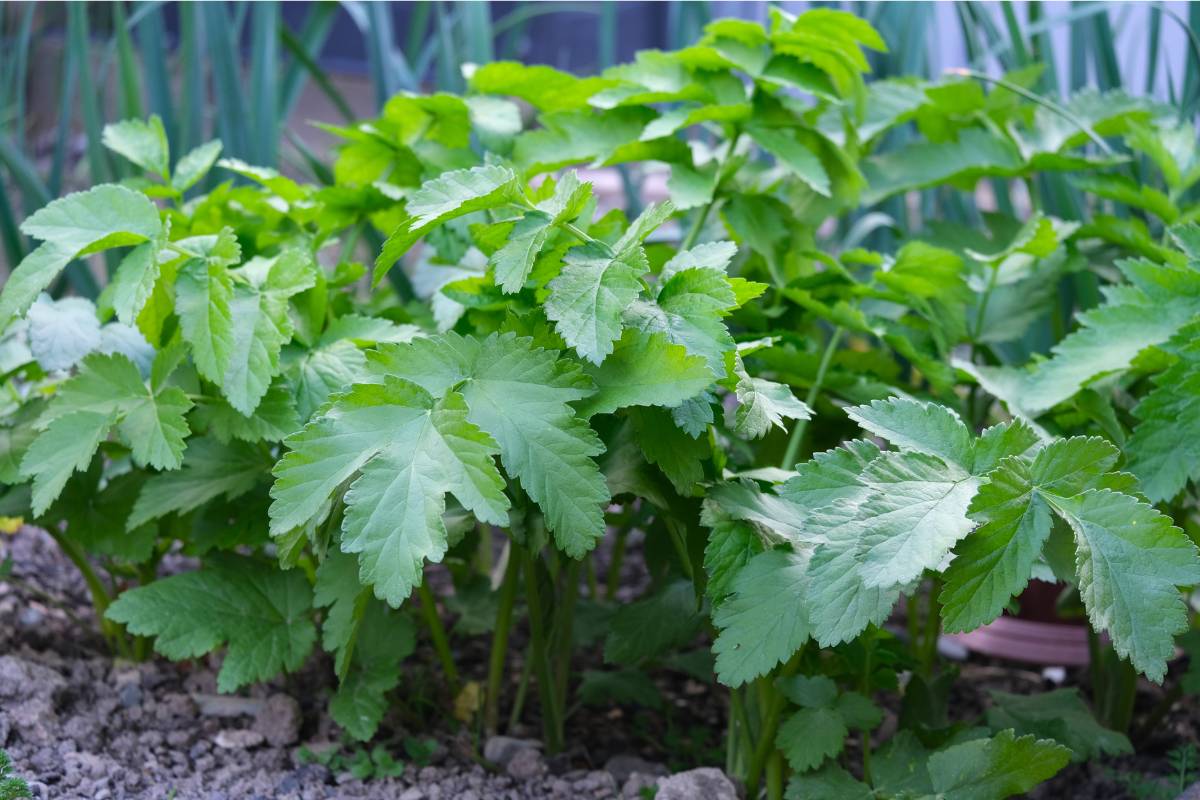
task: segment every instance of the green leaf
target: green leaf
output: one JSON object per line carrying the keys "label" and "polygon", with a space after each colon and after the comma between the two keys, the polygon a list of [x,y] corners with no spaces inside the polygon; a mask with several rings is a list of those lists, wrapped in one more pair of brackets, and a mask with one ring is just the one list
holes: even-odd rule
{"label": "green leaf", "polygon": [[131,446],[134,461],[161,469],[175,469],[180,466],[188,429],[185,415],[192,405],[183,391],[175,386],[154,390],[147,388],[135,364],[123,355],[93,354],[84,359],[78,375],[61,385],[38,424],[45,430],[30,448],[22,462],[22,473],[33,477],[34,512],[40,514],[58,494],[71,472],[85,467],[98,446],[115,424],[123,440]]}
{"label": "green leaf", "polygon": [[876,796],[867,785],[857,780],[842,767],[834,763],[829,763],[816,771],[800,775],[794,775],[789,781],[785,800],[872,800]]}
{"label": "green leaf", "polygon": [[414,243],[436,226],[455,218],[474,212],[499,207],[512,200],[518,190],[516,176],[510,168],[493,165],[487,165],[447,172],[426,182],[408,197],[406,205],[407,216],[385,242],[376,262],[373,281],[376,286],[398,259],[408,251]]}
{"label": "green leaf", "polygon": [[753,126],[748,131],[751,137],[758,145],[771,154],[785,167],[817,194],[827,197],[831,196],[830,181],[829,176],[819,158],[794,135],[783,129],[768,128]]}
{"label": "green leaf", "polygon": [[106,437],[112,425],[112,416],[108,414],[83,411],[77,411],[60,417],[55,425],[39,434],[25,452],[20,469],[22,477],[32,477],[32,508],[35,516],[41,515],[59,495],[73,472],[86,469],[100,444]]}
{"label": "green leaf", "polygon": [[1073,761],[1082,762],[1105,756],[1127,755],[1134,751],[1126,735],[1108,729],[1099,724],[1075,687],[1027,695],[1018,695],[996,690],[989,691],[994,705],[986,711],[987,724],[995,731],[1010,729],[1018,736],[1033,735],[1040,739],[1051,739],[1071,748]]}
{"label": "green leaf", "polygon": [[169,172],[169,157],[167,137],[161,119],[156,115],[151,115],[148,121],[132,119],[106,125],[103,130],[102,141],[105,147],[121,155],[142,169],[155,174],[167,180]]}
{"label": "green leaf", "polygon": [[493,335],[481,340],[448,334],[401,345],[382,345],[372,356],[374,372],[410,379],[438,398],[458,384],[469,409],[468,419],[496,440],[506,472],[519,480],[523,489],[541,508],[560,548],[572,557],[582,557],[605,532],[602,510],[611,497],[594,458],[604,450],[598,437],[568,404],[592,394],[591,380],[575,364],[512,334]]}
{"label": "green leaf", "polygon": [[[1167,501],[1179,493],[1189,480],[1200,480],[1200,351],[1190,341],[1179,351],[1179,360],[1154,379],[1155,388],[1143,397],[1132,412],[1140,420],[1126,444],[1129,471],[1139,478],[1142,491],[1153,502]],[[1177,339],[1190,332],[1190,327],[1183,330]]]}
{"label": "green leaf", "polygon": [[913,452],[900,453],[888,452],[868,464],[863,473],[863,483],[872,491],[859,507],[863,553],[859,570],[866,585],[884,588],[906,584],[920,576],[925,569],[937,569],[952,547],[974,527],[966,513],[979,481],[963,471],[932,456]]}
{"label": "green leaf", "polygon": [[763,546],[752,526],[729,515],[714,501],[706,499],[702,507],[701,522],[709,531],[703,563],[708,580],[705,592],[716,608],[733,590],[733,581],[750,560],[763,551]]}
{"label": "green leaf", "polygon": [[194,411],[194,417],[207,432],[223,443],[238,440],[251,443],[263,441],[278,442],[301,427],[301,421],[297,412],[297,405],[292,390],[283,378],[276,378],[251,416],[244,416],[221,398],[208,398]]}
{"label": "green leaf", "polygon": [[526,65],[512,60],[487,63],[477,68],[470,78],[470,86],[476,92],[490,94],[501,94],[522,98],[541,111],[562,111],[586,108],[588,99],[598,91],[615,85],[616,81],[595,77],[582,79],[547,66],[537,65]]}
{"label": "green leaf", "polygon": [[840,714],[832,708],[803,708],[792,713],[778,729],[775,742],[793,770],[803,772],[814,769],[827,759],[838,755],[843,749],[848,731]]}
{"label": "green leaf", "polygon": [[706,440],[692,437],[678,427],[666,410],[652,407],[630,407],[624,412],[633,424],[638,445],[648,462],[657,465],[672,483],[680,494],[687,496],[691,495],[695,486],[704,476],[702,461],[711,454],[711,446]]}
{"label": "green leaf", "polygon": [[463,396],[450,392],[437,402],[424,390],[410,382],[389,376],[383,385],[365,384],[354,387],[316,417],[302,431],[284,440],[290,451],[276,466],[270,513],[272,534],[280,535],[312,518],[340,485],[358,473],[345,495],[346,510],[341,547],[346,552],[359,553],[361,581],[373,585],[376,596],[398,607],[421,581],[424,560],[440,561],[448,545],[444,522],[445,494],[449,492],[485,523],[507,525],[508,501],[503,492],[504,482],[491,458],[499,450],[494,441],[468,421]]}
{"label": "green leaf", "polygon": [[175,306],[184,338],[191,346],[193,360],[198,372],[211,382],[222,385],[232,357],[235,343],[232,314],[233,284],[230,274],[224,265],[197,258],[188,260],[179,271],[175,285]]}
{"label": "green leaf", "polygon": [[732,594],[715,611],[713,621],[720,632],[713,646],[718,678],[727,686],[736,687],[767,673],[777,665],[785,661],[808,640],[810,630],[806,613],[807,575],[808,558],[807,554],[778,550],[769,550],[754,557],[734,578]]}
{"label": "green leaf", "polygon": [[246,263],[239,272],[248,278],[247,284],[237,284],[230,300],[231,328],[233,339],[228,366],[220,382],[224,395],[235,409],[247,416],[254,412],[279,370],[280,350],[293,336],[293,324],[288,310],[290,297],[312,287],[315,282],[314,265],[311,256],[303,251],[293,249],[268,259],[257,257]]}
{"label": "green leaf", "polygon": [[131,249],[121,261],[110,285],[112,307],[120,321],[131,326],[136,325],[137,318],[150,298],[160,273],[159,254],[160,250],[157,242],[146,242]]}
{"label": "green leaf", "polygon": [[67,370],[74,366],[85,356],[101,347],[101,328],[94,305],[84,298],[68,297],[54,301],[44,294],[30,308],[27,315],[27,335],[30,350],[40,366],[46,371]]}
{"label": "green leaf", "polygon": [[578,404],[579,416],[588,417],[630,406],[676,406],[711,385],[713,378],[701,357],[689,355],[682,346],[671,344],[663,334],[650,334],[627,328],[609,357],[598,366],[587,365],[586,370],[594,380],[598,392]]}
{"label": "green leaf", "polygon": [[871,624],[883,625],[899,598],[901,587],[897,585],[873,586],[869,579],[876,574],[873,547],[879,547],[877,529],[859,515],[871,514],[845,502],[839,502],[812,513],[804,525],[808,535],[823,538],[812,554],[809,564],[808,613],[813,636],[824,647],[852,640]]}
{"label": "green leaf", "polygon": [[680,580],[672,583],[652,596],[631,604],[621,606],[611,618],[603,656],[607,662],[625,666],[634,666],[660,657],[669,651],[687,644],[694,638],[705,619],[698,608],[695,591],[691,581]]}
{"label": "green leaf", "polygon": [[233,500],[254,488],[269,466],[258,449],[243,443],[222,444],[214,438],[202,437],[190,440],[180,469],[156,474],[146,480],[126,524],[128,529],[132,530],[147,522],[171,513],[182,514],[200,507],[219,497]]}
{"label": "green leaf", "polygon": [[1094,630],[1108,632],[1116,652],[1153,681],[1161,681],[1174,650],[1174,637],[1188,628],[1187,608],[1177,587],[1200,583],[1200,562],[1195,545],[1164,515],[1132,497],[1105,489],[1090,489],[1075,497],[1051,497],[1051,504],[1075,532],[1078,588]]}
{"label": "green leaf", "polygon": [[1126,260],[1117,264],[1131,283],[1111,289],[1105,304],[1078,315],[1079,327],[1054,346],[1051,358],[1039,362],[1029,370],[956,364],[974,375],[984,389],[1003,400],[1015,413],[1035,417],[1070,397],[1097,377],[1128,368],[1134,357],[1147,348],[1165,342],[1200,312],[1200,273],[1192,268],[1153,263],[1143,260]]}
{"label": "green leaf", "polygon": [[634,257],[633,253],[614,256],[604,245],[589,244],[567,250],[562,271],[548,284],[549,294],[545,302],[545,313],[564,340],[584,358],[598,365],[613,351],[613,343],[621,337],[623,311],[639,296],[641,288],[640,278],[646,271],[645,262]]}
{"label": "green leaf", "polygon": [[783,419],[807,420],[811,418],[812,410],[803,402],[795,398],[787,385],[749,375],[738,357],[735,361],[734,373],[738,379],[734,390],[739,403],[734,413],[734,428],[740,435],[750,438],[762,438],[774,427],[786,429]]}
{"label": "green leaf", "polygon": [[27,218],[21,226],[22,233],[45,242],[27,255],[9,276],[0,295],[0,329],[5,328],[13,317],[24,313],[40,293],[47,288],[62,269],[74,258],[114,247],[129,246],[156,239],[161,234],[162,228],[157,209],[145,195],[121,186],[106,184],[53,201]]}
{"label": "green leaf", "polygon": [[882,438],[899,448],[929,454],[967,470],[971,470],[973,445],[970,431],[954,411],[941,404],[917,401],[905,398],[890,398],[886,400],[875,400],[870,404],[846,409],[847,415],[865,430]]}
{"label": "green leaf", "polygon": [[523,287],[533,267],[535,259],[542,248],[551,229],[551,219],[540,214],[530,213],[516,223],[507,242],[491,256],[490,263],[494,271],[495,283],[507,294],[515,293]]}
{"label": "green leaf", "polygon": [[814,509],[821,509],[838,501],[861,499],[866,492],[860,477],[867,465],[879,457],[881,451],[874,443],[864,440],[852,440],[835,449],[814,455],[812,459],[796,467],[796,475],[777,487],[776,493],[799,506]]}
{"label": "green leaf", "polygon": [[1016,737],[1010,729],[987,739],[977,739],[949,747],[930,756],[928,766],[934,791],[944,800],[997,800],[1026,792],[1054,775],[1068,763],[1071,751],[1051,741],[1036,739],[1032,736]]}
{"label": "green leaf", "polygon": [[693,267],[666,271],[672,265],[670,261],[664,267],[657,296],[653,301],[637,300],[625,310],[624,321],[627,326],[648,332],[662,332],[671,341],[684,347],[691,353],[703,356],[714,376],[724,376],[725,353],[734,350],[735,343],[722,319],[738,304],[730,280],[718,269]]}
{"label": "green leaf", "polygon": [[222,140],[216,139],[198,146],[180,158],[171,177],[171,184],[174,189],[180,192],[184,192],[193,186],[209,172],[219,157],[222,149]]}
{"label": "green leaf", "polygon": [[357,558],[352,554],[343,553],[337,547],[326,551],[325,558],[317,568],[313,591],[313,606],[327,609],[322,627],[322,647],[334,657],[335,672],[340,680],[345,680],[357,644],[358,636],[364,613],[371,597],[370,589],[359,582]]}
{"label": "green leaf", "polygon": [[943,605],[943,625],[948,632],[972,630],[997,618],[1014,595],[1022,590],[1029,580],[1032,569],[1050,532],[1052,521],[1048,503],[1034,490],[1027,463],[1011,456],[989,474],[970,506],[969,515],[983,524],[956,546],[954,560],[946,571],[940,600]]}
{"label": "green leaf", "polygon": [[330,704],[330,715],[353,739],[366,742],[373,737],[388,707],[386,694],[398,685],[400,677],[399,665],[416,649],[416,627],[408,617],[398,614],[379,602],[371,601],[365,607],[357,632],[357,641],[349,668]]}
{"label": "green leaf", "polygon": [[201,570],[159,579],[148,585],[127,590],[107,609],[107,618],[125,625],[132,634],[155,637],[155,651],[175,661],[203,656],[226,644],[228,648],[218,675],[218,689],[229,693],[249,683],[268,681],[281,671],[295,671],[305,663],[318,636],[310,614],[312,593],[304,574],[297,570],[287,572],[248,557],[230,556],[218,558]]}

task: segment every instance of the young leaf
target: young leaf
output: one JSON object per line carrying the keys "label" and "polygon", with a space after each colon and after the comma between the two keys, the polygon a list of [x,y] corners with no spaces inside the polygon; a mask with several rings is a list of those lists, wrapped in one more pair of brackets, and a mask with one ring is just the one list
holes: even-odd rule
{"label": "young leaf", "polygon": [[169,157],[167,137],[161,119],[156,115],[151,115],[148,123],[136,118],[106,125],[103,131],[102,140],[104,146],[121,155],[137,166],[166,180],[169,173]]}
{"label": "young leaf", "polygon": [[1042,739],[1052,739],[1070,748],[1072,752],[1072,760],[1078,763],[1105,756],[1126,755],[1134,751],[1127,737],[1121,733],[1107,729],[1098,722],[1075,687],[1027,695],[1018,695],[996,690],[989,691],[994,705],[986,711],[988,726],[997,731],[1011,729],[1017,736],[1032,735]]}
{"label": "young leaf", "polygon": [[398,685],[400,678],[399,664],[414,651],[416,646],[416,627],[408,617],[394,612],[378,601],[369,601],[363,610],[357,632],[357,640],[348,670],[330,704],[330,716],[357,741],[369,741],[374,735],[388,707],[386,694]]}
{"label": "young leaf", "polygon": [[517,190],[516,176],[510,168],[493,165],[447,172],[425,183],[408,197],[406,205],[407,216],[385,242],[382,250],[376,260],[373,282],[377,285],[398,259],[406,253],[415,242],[437,225],[466,214],[500,206],[509,201]]}
{"label": "young leaf", "polygon": [[0,329],[5,328],[13,317],[24,313],[40,293],[47,288],[62,269],[74,258],[114,247],[134,245],[155,239],[162,231],[158,210],[145,195],[121,186],[105,184],[55,200],[27,218],[21,226],[22,232],[44,243],[27,255],[9,276],[0,295]]}
{"label": "young leaf", "polygon": [[130,444],[135,462],[163,469],[174,469],[180,466],[188,429],[184,416],[193,404],[179,387],[167,387],[154,390],[147,388],[136,365],[123,355],[93,354],[84,359],[79,374],[61,386],[38,424],[44,429],[22,460],[22,473],[33,477],[34,512],[40,514],[58,494],[71,472],[85,467],[98,446],[114,425],[124,440]]}
{"label": "young leaf", "polygon": [[637,297],[641,289],[640,276],[646,272],[644,261],[635,257],[637,250],[614,256],[606,247],[598,244],[589,244],[567,250],[562,271],[549,285],[549,294],[545,304],[545,312],[565,341],[584,358],[598,365],[612,352],[614,342],[620,337],[622,313]]}
{"label": "young leaf", "polygon": [[185,340],[191,345],[193,360],[197,370],[203,377],[219,385],[223,383],[233,353],[234,335],[231,305],[233,294],[232,278],[224,265],[195,257],[186,262],[179,271],[175,285],[175,306]]}
{"label": "young leaf", "polygon": [[690,581],[675,581],[653,596],[619,608],[610,621],[609,631],[605,644],[604,658],[608,662],[624,666],[635,666],[663,655],[673,648],[681,647],[691,641],[705,621],[699,611],[694,588]]}
{"label": "young leaf", "polygon": [[631,406],[676,406],[710,385],[714,379],[702,359],[688,354],[683,347],[669,342],[663,334],[651,334],[627,328],[609,357],[598,367],[588,366],[586,371],[591,375],[598,391],[578,405],[579,414],[584,417],[613,412],[619,408]]}
{"label": "young leaf", "polygon": [[838,755],[844,747],[848,731],[840,714],[833,708],[802,708],[792,713],[779,728],[776,738],[776,746],[784,755],[792,769],[798,772],[805,772],[818,766],[827,759]]}

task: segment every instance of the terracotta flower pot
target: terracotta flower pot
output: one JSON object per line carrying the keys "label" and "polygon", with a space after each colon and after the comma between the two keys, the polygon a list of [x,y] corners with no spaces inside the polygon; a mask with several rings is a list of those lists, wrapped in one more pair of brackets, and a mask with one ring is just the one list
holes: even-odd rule
{"label": "terracotta flower pot", "polygon": [[972,651],[990,656],[1046,666],[1083,666],[1089,663],[1088,631],[1086,620],[1061,618],[1057,613],[1056,602],[1063,585],[1032,580],[1018,599],[1019,611],[1016,615],[1005,614],[986,626],[965,634],[952,634],[948,637]]}

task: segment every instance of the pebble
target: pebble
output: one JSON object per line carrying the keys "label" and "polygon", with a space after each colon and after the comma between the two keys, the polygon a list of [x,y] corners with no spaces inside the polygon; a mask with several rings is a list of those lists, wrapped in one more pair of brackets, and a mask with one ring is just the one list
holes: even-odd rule
{"label": "pebble", "polygon": [[302,719],[300,704],[290,696],[282,694],[273,694],[264,701],[256,714],[252,729],[261,734],[272,747],[284,747],[299,742]]}
{"label": "pebble", "polygon": [[720,770],[713,768],[700,768],[669,776],[659,780],[655,800],[738,800],[736,789],[733,784]]}
{"label": "pebble", "polygon": [[505,766],[506,773],[517,780],[530,780],[544,774],[548,770],[539,750],[527,747],[518,750],[510,757]]}
{"label": "pebble", "polygon": [[248,749],[263,744],[265,737],[257,731],[244,729],[222,729],[213,740],[218,747],[229,750]]}

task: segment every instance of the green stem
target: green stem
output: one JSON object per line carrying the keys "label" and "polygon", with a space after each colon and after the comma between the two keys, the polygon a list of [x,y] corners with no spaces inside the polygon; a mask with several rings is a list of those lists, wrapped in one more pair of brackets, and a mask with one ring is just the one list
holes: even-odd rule
{"label": "green stem", "polygon": [[448,638],[446,631],[438,613],[434,596],[427,583],[423,581],[417,588],[422,614],[428,627],[432,643],[442,666],[446,682],[452,696],[457,697],[460,687],[459,674],[449,647]]}
{"label": "green stem", "polygon": [[747,798],[756,798],[769,759],[772,753],[776,752],[775,740],[784,706],[784,697],[773,685],[769,676],[765,676],[755,681],[760,705],[764,711],[755,746],[747,773]]}
{"label": "green stem", "polygon": [[728,177],[727,166],[734,151],[742,135],[740,128],[731,139],[718,168],[718,175],[712,198],[701,210],[693,222],[680,246],[680,250],[687,250],[694,246],[712,209],[718,202],[721,196],[721,190]]}
{"label": "green stem", "polygon": [[508,730],[514,729],[519,722],[522,715],[531,674],[532,664],[532,645],[527,645],[523,655],[522,668],[517,690],[509,717]]}
{"label": "green stem", "polygon": [[961,68],[954,68],[947,71],[952,74],[969,77],[982,82],[993,83],[1045,108],[1067,120],[1081,130],[1108,156],[1114,155],[1112,150],[1088,123],[1067,109],[1042,96],[1008,80],[992,76],[973,70]]}
{"label": "green stem", "polygon": [[765,771],[767,800],[783,800],[784,783],[783,778],[783,760],[782,753],[777,749],[773,749],[768,759]]}
{"label": "green stem", "polygon": [[538,556],[527,552],[524,567],[526,590],[526,601],[528,606],[531,637],[533,670],[537,681],[543,724],[543,736],[548,753],[557,753],[562,749],[563,743],[561,718],[556,702],[555,684],[549,659],[548,639],[544,616],[545,612],[538,584],[539,577],[537,573]]}
{"label": "green stem", "polygon": [[941,609],[938,597],[940,590],[940,581],[933,579],[930,584],[928,598],[928,606],[925,621],[925,628],[922,652],[922,663],[926,676],[932,675],[937,653],[937,644],[941,628],[940,613]]}
{"label": "green stem", "polygon": [[622,528],[617,531],[606,582],[606,600],[610,601],[614,600],[620,579],[620,573],[629,533],[628,528]]}
{"label": "green stem", "polygon": [[[873,625],[864,639],[865,658],[863,674],[861,679],[860,692],[864,697],[871,698],[871,680],[873,653],[875,645],[874,630]],[[864,728],[861,733],[862,765],[864,780],[867,784],[872,784],[872,772],[871,765],[872,747],[870,730]]]}
{"label": "green stem", "polygon": [[[833,328],[819,363],[817,372],[806,396],[806,405],[812,410],[823,384],[829,366],[843,333],[841,326]],[[795,467],[806,428],[808,420],[800,419],[796,423],[791,433],[780,467],[784,469],[791,469]]]}
{"label": "green stem", "polygon": [[83,552],[76,544],[50,527],[46,530],[57,543],[59,547],[81,574],[88,588],[101,632],[110,648],[120,656],[128,658],[131,654],[123,631],[120,626],[107,619],[105,614],[112,601],[112,595]]}
{"label": "green stem", "polygon": [[572,653],[573,621],[579,586],[579,575],[581,564],[580,560],[570,559],[564,574],[563,596],[559,598],[554,614],[554,630],[556,707],[562,709],[566,707],[570,670],[570,662]]}
{"label": "green stem", "polygon": [[495,733],[499,722],[499,698],[506,666],[507,652],[520,571],[520,562],[515,547],[510,547],[505,572],[500,589],[498,609],[490,656],[485,699],[485,724],[489,733]]}

